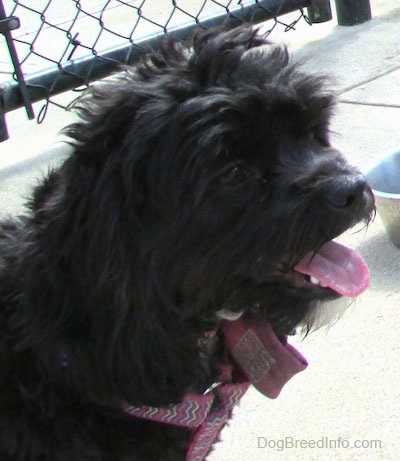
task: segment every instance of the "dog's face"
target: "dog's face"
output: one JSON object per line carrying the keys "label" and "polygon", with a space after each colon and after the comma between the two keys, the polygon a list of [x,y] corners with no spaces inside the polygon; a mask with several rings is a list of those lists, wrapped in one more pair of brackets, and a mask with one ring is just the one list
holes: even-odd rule
{"label": "dog's face", "polygon": [[[223,33],[205,32],[195,38],[193,48],[187,50],[176,44],[167,43],[162,53],[144,61],[136,70],[129,72],[115,85],[94,91],[95,113],[99,125],[115,125],[113,137],[114,153],[108,153],[105,164],[113,157],[113,169],[120,168],[129,208],[135,211],[135,230],[140,221],[141,260],[154,272],[151,276],[162,298],[178,308],[183,317],[203,318],[213,322],[216,315],[234,317],[248,310],[257,310],[281,334],[287,334],[299,323],[307,319],[316,301],[334,298],[348,292],[313,277],[295,270],[296,265],[308,254],[318,252],[323,245],[360,221],[368,221],[374,208],[372,194],[363,177],[329,143],[329,121],[334,104],[334,96],[324,88],[324,79],[308,75],[298,66],[290,64],[285,48],[270,44],[249,29],[240,29]],[[72,136],[101,152],[107,141],[86,135],[80,127],[72,131]],[[347,252],[343,259],[353,258]]]}
{"label": "dog's face", "polygon": [[[206,35],[197,41],[188,59],[165,69],[174,80],[173,86],[164,73],[164,93],[148,102],[136,117],[144,132],[158,121],[157,139],[151,139],[151,165],[147,164],[142,208],[151,221],[148,246],[152,246],[153,265],[161,271],[160,286],[187,316],[211,318],[215,315],[232,318],[250,310],[260,313],[279,335],[286,335],[301,322],[310,322],[316,301],[333,299],[341,295],[354,296],[365,287],[365,269],[355,255],[325,244],[360,221],[368,221],[374,206],[371,192],[360,172],[349,164],[329,143],[328,125],[334,102],[333,96],[325,90],[323,80],[303,73],[300,68],[290,65],[285,49],[267,43],[247,30]],[[331,274],[321,275],[322,280],[306,270],[303,258],[318,253],[324,247],[324,263],[332,258],[327,253],[339,255],[334,265],[354,264],[353,272],[346,277],[357,279],[351,287],[342,287],[347,281],[327,280]],[[158,109],[160,119],[153,118]]]}

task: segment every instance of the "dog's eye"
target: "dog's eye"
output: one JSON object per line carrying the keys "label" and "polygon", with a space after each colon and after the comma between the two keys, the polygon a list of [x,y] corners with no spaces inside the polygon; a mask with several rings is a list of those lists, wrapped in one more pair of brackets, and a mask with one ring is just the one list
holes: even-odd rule
{"label": "dog's eye", "polygon": [[249,176],[249,172],[244,165],[236,164],[226,170],[218,177],[220,184],[225,185],[234,186],[239,184]]}

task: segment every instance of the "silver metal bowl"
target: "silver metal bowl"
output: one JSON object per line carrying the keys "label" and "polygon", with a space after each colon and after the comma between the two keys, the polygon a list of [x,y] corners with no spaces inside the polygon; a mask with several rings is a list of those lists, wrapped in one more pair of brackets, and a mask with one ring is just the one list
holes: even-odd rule
{"label": "silver metal bowl", "polygon": [[381,218],[390,239],[396,246],[400,246],[400,150],[383,158],[373,165],[365,172],[365,176],[374,194],[376,203],[377,210]]}

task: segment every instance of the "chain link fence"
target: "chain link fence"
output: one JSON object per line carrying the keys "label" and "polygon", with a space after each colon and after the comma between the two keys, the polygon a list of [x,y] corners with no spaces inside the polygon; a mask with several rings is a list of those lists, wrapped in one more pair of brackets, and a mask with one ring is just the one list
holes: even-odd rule
{"label": "chain link fence", "polygon": [[[196,27],[208,27],[223,23],[233,27],[245,22],[253,24],[268,21],[266,35],[278,27],[288,31],[294,29],[298,21],[321,22],[331,19],[330,0],[27,0],[0,0],[0,141],[8,138],[5,113],[24,106],[30,119],[36,118],[40,124],[46,115],[49,104],[54,104],[69,108],[57,102],[56,95],[71,89],[82,90],[95,80],[102,78],[117,70],[120,64],[132,64],[147,47],[155,46],[162,34],[171,33],[182,39],[188,38]],[[43,100],[44,104],[38,114],[34,114],[32,103]]]}

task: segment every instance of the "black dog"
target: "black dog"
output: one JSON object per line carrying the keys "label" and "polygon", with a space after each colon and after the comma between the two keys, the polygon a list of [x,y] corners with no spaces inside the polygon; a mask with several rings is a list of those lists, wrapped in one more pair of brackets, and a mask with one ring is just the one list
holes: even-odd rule
{"label": "black dog", "polygon": [[373,197],[363,177],[328,142],[328,123],[335,102],[321,78],[308,75],[297,65],[290,65],[286,49],[267,43],[248,27],[230,31],[198,31],[190,48],[169,39],[132,69],[91,90],[79,103],[81,120],[66,129],[75,152],[35,189],[27,215],[3,221],[0,232],[0,456],[3,461],[203,460],[250,381],[272,398],[277,396],[285,381],[306,366],[305,361],[285,340],[299,324],[310,330],[324,308],[321,302],[344,296],[355,297],[369,285],[368,267],[356,253],[330,241],[360,220],[368,223],[374,208]]}

